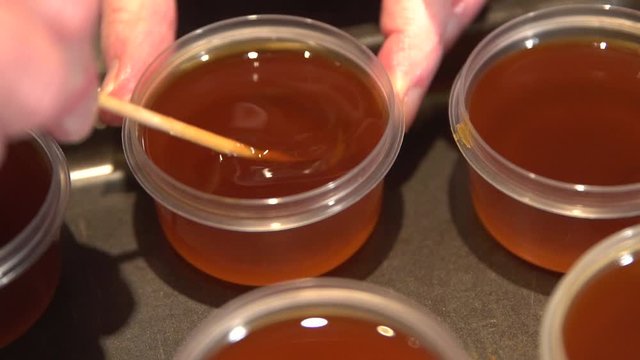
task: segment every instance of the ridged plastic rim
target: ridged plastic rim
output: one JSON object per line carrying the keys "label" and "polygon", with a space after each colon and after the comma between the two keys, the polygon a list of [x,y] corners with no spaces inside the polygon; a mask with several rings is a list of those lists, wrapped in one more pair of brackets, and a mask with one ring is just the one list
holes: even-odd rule
{"label": "ridged plastic rim", "polygon": [[563,327],[565,318],[575,296],[593,279],[606,270],[616,266],[622,256],[632,255],[635,261],[639,261],[640,249],[640,224],[622,230],[606,238],[601,242],[589,249],[569,270],[555,288],[545,308],[539,335],[539,349],[542,360],[563,360],[567,359],[564,343]]}
{"label": "ridged plastic rim", "polygon": [[179,183],[161,170],[147,157],[141,145],[138,124],[125,120],[123,128],[123,144],[126,158],[134,175],[149,194],[166,207],[186,218],[209,226],[236,231],[255,232],[282,230],[301,226],[324,219],[344,209],[363,197],[381,181],[393,163],[399,151],[404,132],[404,123],[401,111],[386,72],[371,51],[345,32],[323,23],[301,17],[276,15],[262,15],[236,18],[212,24],[183,37],[158,57],[144,74],[134,93],[133,102],[143,103],[151,88],[162,79],[162,74],[191,56],[197,56],[203,51],[241,41],[256,39],[272,40],[283,39],[324,46],[347,56],[371,75],[387,102],[389,117],[384,134],[372,152],[356,167],[340,178],[324,186],[302,193],[284,197],[263,199],[239,199],[206,194]]}
{"label": "ridged plastic rim", "polygon": [[390,290],[371,284],[360,281],[325,277],[291,281],[254,290],[235,299],[226,304],[202,322],[187,338],[175,355],[174,360],[198,360],[207,359],[218,350],[226,345],[229,333],[234,329],[242,327],[250,332],[253,324],[263,319],[279,315],[283,318],[292,317],[294,312],[316,309],[329,313],[333,311],[352,311],[356,313],[365,314],[372,320],[384,321],[388,325],[397,327],[410,336],[416,337],[423,346],[439,355],[440,360],[464,360],[469,358],[456,340],[452,337],[446,327],[424,308],[410,300]]}
{"label": "ridged plastic rim", "polygon": [[628,217],[640,215],[640,183],[625,184],[614,186],[599,186],[567,183],[544,177],[526,170],[512,163],[493,150],[480,136],[471,124],[466,104],[467,96],[473,81],[491,61],[505,53],[526,48],[526,40],[539,41],[546,35],[554,34],[564,31],[591,31],[614,32],[619,36],[632,37],[640,43],[640,12],[634,10],[606,5],[567,5],[537,11],[517,18],[501,26],[486,37],[474,50],[458,75],[452,88],[449,113],[451,129],[458,147],[472,168],[496,188],[513,198],[524,203],[549,212],[579,218],[602,219]]}
{"label": "ridged plastic rim", "polygon": [[64,154],[55,141],[46,135],[32,133],[31,136],[46,158],[51,168],[51,177],[50,186],[44,201],[38,212],[28,225],[9,242],[0,249],[0,289],[28,269],[49,247],[58,237],[58,232],[63,221],[70,190],[70,181],[68,167]]}

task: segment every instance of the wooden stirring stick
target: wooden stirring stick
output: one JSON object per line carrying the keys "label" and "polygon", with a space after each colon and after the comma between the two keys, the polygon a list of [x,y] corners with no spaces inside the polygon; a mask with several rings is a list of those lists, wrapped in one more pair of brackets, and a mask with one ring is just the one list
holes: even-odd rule
{"label": "wooden stirring stick", "polygon": [[293,158],[283,153],[273,151],[257,149],[253,147],[202,129],[173,118],[134,104],[129,102],[124,101],[98,91],[98,101],[99,107],[112,113],[126,117],[130,120],[135,121],[144,125],[167,133],[171,135],[211,149],[220,153],[252,159],[260,159],[276,161],[292,161]]}

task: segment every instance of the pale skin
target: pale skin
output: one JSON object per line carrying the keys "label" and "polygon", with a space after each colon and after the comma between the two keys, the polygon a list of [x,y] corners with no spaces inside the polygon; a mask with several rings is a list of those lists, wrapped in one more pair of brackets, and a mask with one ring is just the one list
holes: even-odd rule
{"label": "pale skin", "polygon": [[[31,130],[46,131],[62,142],[78,142],[90,135],[96,119],[96,90],[99,86],[104,91],[123,99],[129,99],[136,83],[150,60],[174,40],[176,24],[176,5],[174,0],[24,0],[20,1],[0,0],[0,104],[0,161],[3,160],[6,142],[23,137]],[[441,60],[443,54],[480,10],[484,0],[382,0],[381,28],[386,38],[378,56],[389,74],[397,94],[403,104],[406,123],[410,125]],[[108,72],[103,83],[99,85],[94,47],[97,23],[101,26],[101,44]],[[119,125],[119,118],[102,115],[101,120],[111,125]]]}

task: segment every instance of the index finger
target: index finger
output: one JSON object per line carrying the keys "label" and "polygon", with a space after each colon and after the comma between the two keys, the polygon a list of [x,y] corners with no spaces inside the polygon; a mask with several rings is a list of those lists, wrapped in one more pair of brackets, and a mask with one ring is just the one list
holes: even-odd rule
{"label": "index finger", "polygon": [[383,0],[380,23],[382,31],[386,39],[379,53],[379,58],[388,72],[397,93],[403,103],[405,115],[405,120],[409,125],[413,121],[426,90],[437,70],[444,52],[452,44],[462,31],[476,15],[484,3],[484,0],[438,0],[434,1],[420,0]]}

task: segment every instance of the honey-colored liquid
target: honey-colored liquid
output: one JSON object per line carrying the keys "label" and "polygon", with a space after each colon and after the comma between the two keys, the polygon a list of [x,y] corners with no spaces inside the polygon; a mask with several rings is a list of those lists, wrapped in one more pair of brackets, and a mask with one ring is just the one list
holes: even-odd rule
{"label": "honey-colored liquid", "polygon": [[[248,44],[228,52],[213,53],[177,72],[152,94],[146,106],[158,111],[261,149],[278,151],[298,159],[290,162],[255,160],[226,156],[153,130],[146,130],[144,134],[144,148],[154,163],[176,180],[202,192],[234,198],[270,198],[302,193],[327,184],[345,174],[359,164],[373,149],[380,140],[387,124],[388,111],[378,86],[354,63],[325,49],[295,46]],[[251,285],[260,285],[293,278],[319,275],[334,268],[353,254],[369,237],[378,219],[382,195],[382,184],[351,206],[324,220],[288,230],[261,232],[232,231],[205,226],[175,213],[158,203],[159,219],[165,233],[176,250],[187,260],[203,271],[229,281]]]}
{"label": "honey-colored liquid", "polygon": [[[0,208],[0,249],[8,243],[31,222],[42,206],[49,189],[51,180],[51,171],[45,160],[44,155],[33,142],[23,141],[9,145],[5,160],[0,169],[0,199],[2,200]],[[55,241],[48,250],[43,254],[21,274],[0,288],[0,348],[5,346],[26,332],[45,310],[52,298],[57,286],[60,269],[59,246]]]}
{"label": "honey-colored liquid", "polygon": [[349,171],[365,158],[380,140],[387,123],[387,109],[373,83],[366,81],[360,69],[343,58],[318,49],[306,48],[281,50],[263,49],[247,46],[245,50],[210,58],[172,76],[151,98],[148,107],[211,131],[264,150],[275,150],[301,160],[289,162],[255,160],[223,155],[154,130],[147,130],[144,142],[145,148],[151,159],[165,172],[182,183],[203,192],[236,198],[272,198],[299,193],[324,185]]}
{"label": "honey-colored liquid", "polygon": [[630,257],[621,257],[622,264],[626,264],[628,260],[633,261],[625,266],[617,266],[610,268],[587,284],[585,288],[579,292],[571,304],[564,321],[563,334],[565,349],[568,359],[588,360],[593,359],[630,359],[637,357],[640,336],[640,267],[637,258],[638,253]]}
{"label": "honey-colored liquid", "polygon": [[0,167],[0,197],[1,201],[0,212],[0,248],[11,240],[30,223],[42,206],[50,186],[51,178],[51,171],[45,161],[44,156],[32,141],[23,141],[10,144],[4,162]]}
{"label": "honey-colored liquid", "polygon": [[412,337],[386,325],[355,318],[332,316],[330,317],[300,318],[278,322],[249,332],[247,336],[242,339],[223,348],[217,353],[211,356],[209,360],[244,360],[248,359],[281,360],[319,360],[348,359],[387,360],[391,359],[414,360],[434,360],[438,358]]}
{"label": "honey-colored liquid", "polygon": [[373,231],[379,217],[382,201],[383,185],[379,184],[360,200],[342,211],[323,220],[303,226],[285,230],[266,232],[244,232],[227,230],[206,226],[179,215],[159,204],[157,206],[160,223],[169,241],[177,252],[200,270],[223,280],[246,285],[264,285],[297,278],[318,276],[334,268],[349,258],[364,244]]}
{"label": "honey-colored liquid", "polygon": [[[491,148],[516,165],[541,176],[569,183],[589,185],[620,185],[640,182],[640,158],[637,145],[640,138],[640,46],[601,39],[577,38],[543,44],[505,56],[487,69],[477,81],[469,99],[469,117],[475,129]],[[615,231],[640,221],[640,217],[609,220],[587,220],[557,215],[532,208],[505,195],[472,171],[471,182],[472,195],[478,215],[491,234],[508,249],[529,261],[554,271],[566,271],[573,261],[591,245]]]}

